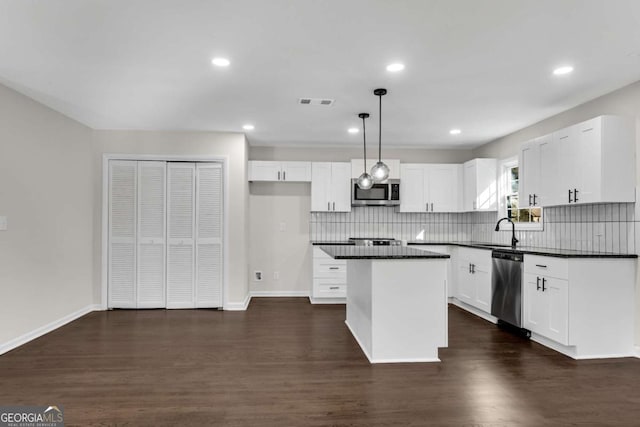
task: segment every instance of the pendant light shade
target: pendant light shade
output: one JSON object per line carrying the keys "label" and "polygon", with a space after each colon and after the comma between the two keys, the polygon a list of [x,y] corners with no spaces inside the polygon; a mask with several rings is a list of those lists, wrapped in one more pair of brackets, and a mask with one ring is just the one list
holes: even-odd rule
{"label": "pendant light shade", "polygon": [[374,90],[374,95],[379,96],[379,158],[377,163],[372,167],[371,171],[371,175],[373,179],[376,183],[382,182],[388,179],[389,175],[389,169],[387,165],[381,161],[381,144],[382,122],[382,96],[386,95],[387,91],[388,90],[381,88]]}
{"label": "pendant light shade", "polygon": [[363,134],[364,162],[364,172],[358,177],[357,184],[360,189],[367,190],[373,187],[373,180],[371,176],[367,171],[366,158],[366,134],[365,119],[369,117],[369,113],[361,113],[357,116],[362,119]]}

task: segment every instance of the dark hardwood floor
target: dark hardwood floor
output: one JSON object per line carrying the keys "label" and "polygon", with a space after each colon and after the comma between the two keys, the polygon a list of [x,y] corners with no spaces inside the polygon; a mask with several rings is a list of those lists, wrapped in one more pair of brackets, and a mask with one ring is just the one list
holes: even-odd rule
{"label": "dark hardwood floor", "polygon": [[95,312],[0,357],[0,404],[44,405],[57,404],[64,405],[66,425],[238,425],[255,426],[384,425],[483,426],[640,425],[640,359],[574,361],[537,344],[512,335],[457,308],[449,308],[449,348],[440,350],[441,363],[370,365],[345,326],[345,306],[313,306],[304,298],[255,299],[247,312],[222,312],[207,310],[160,310]]}

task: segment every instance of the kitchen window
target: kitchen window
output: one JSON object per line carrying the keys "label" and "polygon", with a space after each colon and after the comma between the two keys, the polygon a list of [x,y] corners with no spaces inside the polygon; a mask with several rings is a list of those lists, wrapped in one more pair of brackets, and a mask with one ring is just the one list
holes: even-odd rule
{"label": "kitchen window", "polygon": [[[517,157],[515,157],[502,161],[500,170],[501,172],[499,199],[499,218],[508,217],[515,223],[516,229],[523,230],[543,230],[543,207],[520,207],[519,200],[519,189],[520,177]],[[510,229],[510,224],[503,222],[500,229]]]}

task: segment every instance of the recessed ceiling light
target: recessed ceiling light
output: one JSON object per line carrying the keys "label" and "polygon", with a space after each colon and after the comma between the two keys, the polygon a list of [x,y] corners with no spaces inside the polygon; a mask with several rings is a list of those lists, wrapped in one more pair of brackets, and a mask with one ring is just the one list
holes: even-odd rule
{"label": "recessed ceiling light", "polygon": [[386,68],[387,71],[392,72],[398,72],[404,70],[405,66],[404,64],[398,63],[391,63],[393,64],[389,64]]}
{"label": "recessed ceiling light", "polygon": [[352,134],[356,134],[360,131],[359,130],[358,128],[353,127],[348,129],[348,133]]}
{"label": "recessed ceiling light", "polygon": [[246,124],[242,126],[244,130],[254,130],[254,125],[250,124]]}
{"label": "recessed ceiling light", "polygon": [[218,57],[212,59],[212,64],[219,67],[226,67],[230,65],[230,61],[226,58]]}
{"label": "recessed ceiling light", "polygon": [[448,132],[452,135],[457,135],[461,134],[461,130],[459,129],[452,129]]}
{"label": "recessed ceiling light", "polygon": [[571,66],[563,66],[556,68],[553,72],[554,75],[565,75],[570,73],[575,69]]}

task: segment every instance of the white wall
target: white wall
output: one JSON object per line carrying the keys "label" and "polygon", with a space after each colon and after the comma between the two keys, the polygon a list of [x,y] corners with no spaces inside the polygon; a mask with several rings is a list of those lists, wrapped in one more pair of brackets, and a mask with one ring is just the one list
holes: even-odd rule
{"label": "white wall", "polygon": [[[292,295],[309,294],[312,286],[312,254],[309,240],[310,184],[294,183],[273,183],[255,182],[250,184],[250,209],[249,218],[251,238],[249,260],[250,288],[253,295]],[[250,147],[249,156],[250,160],[269,160],[348,161],[362,156],[361,147],[336,148],[308,147]],[[404,162],[445,163],[461,163],[472,158],[472,150],[386,149],[383,145],[383,158],[398,159]],[[262,282],[255,282],[253,274],[257,269],[263,272]],[[378,153],[370,144],[367,157],[374,158]],[[285,224],[285,231],[280,231],[281,224]],[[274,279],[274,273],[278,273],[279,279]]]}
{"label": "white wall", "polygon": [[[544,135],[571,125],[603,114],[624,115],[635,119],[636,123],[636,186],[640,185],[640,166],[638,162],[640,150],[640,81],[552,117],[492,142],[474,150],[474,157],[495,157],[503,159],[517,154],[521,143],[533,138]],[[640,345],[640,276],[636,281],[636,345]],[[635,247],[640,247],[640,229],[636,226]],[[640,203],[637,199],[635,218],[640,218]]]}
{"label": "white wall", "polygon": [[94,231],[94,298],[97,303],[101,301],[102,207],[102,162],[103,154],[131,154],[195,156],[228,156],[229,175],[229,235],[228,266],[229,293],[224,299],[236,307],[245,301],[248,294],[248,279],[247,275],[248,255],[248,197],[247,164],[248,147],[244,134],[232,133],[202,132],[123,131],[106,131],[98,130],[93,133],[93,161],[95,172],[93,178],[94,201],[96,208],[93,219]]}
{"label": "white wall", "polygon": [[92,187],[93,171],[90,129],[0,84],[0,215],[8,217],[8,231],[0,231],[0,351],[12,341],[80,310],[89,309],[93,302],[92,269],[92,224],[93,206]]}

